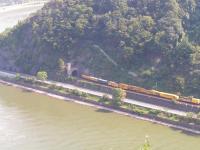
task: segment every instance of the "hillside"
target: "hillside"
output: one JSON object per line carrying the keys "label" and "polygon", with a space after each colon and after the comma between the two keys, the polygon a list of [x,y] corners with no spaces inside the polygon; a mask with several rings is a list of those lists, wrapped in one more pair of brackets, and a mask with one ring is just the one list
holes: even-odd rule
{"label": "hillside", "polygon": [[[59,78],[58,72],[58,61],[61,57],[66,63],[70,62],[81,71],[89,73],[95,76],[118,81],[130,82],[149,88],[157,88],[166,91],[180,92],[189,95],[200,96],[200,25],[200,2],[196,0],[144,0],[140,1],[136,0],[56,0],[47,4],[32,17],[20,23],[10,31],[4,32],[0,38],[0,68],[13,71],[35,74],[39,70],[46,70],[51,78],[55,79]],[[114,63],[105,56],[105,52],[114,62]],[[133,72],[134,77],[127,73]]]}

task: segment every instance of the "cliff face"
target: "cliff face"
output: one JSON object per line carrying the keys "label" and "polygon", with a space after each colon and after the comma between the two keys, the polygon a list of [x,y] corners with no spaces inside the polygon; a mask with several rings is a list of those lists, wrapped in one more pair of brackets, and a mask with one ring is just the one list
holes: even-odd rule
{"label": "cliff face", "polygon": [[[197,0],[144,0],[142,1],[134,0],[56,0],[45,5],[44,8],[25,21],[18,24],[15,28],[8,32],[1,35],[0,40],[0,68],[34,74],[39,70],[47,70],[52,78],[57,76],[58,60],[61,57],[66,63],[71,61],[73,65],[82,70],[103,78],[133,82],[136,84],[148,87],[156,87],[165,90],[170,90],[187,94],[192,94],[197,95],[200,88],[200,46],[200,29],[200,2]],[[131,76],[130,72],[136,76]]]}

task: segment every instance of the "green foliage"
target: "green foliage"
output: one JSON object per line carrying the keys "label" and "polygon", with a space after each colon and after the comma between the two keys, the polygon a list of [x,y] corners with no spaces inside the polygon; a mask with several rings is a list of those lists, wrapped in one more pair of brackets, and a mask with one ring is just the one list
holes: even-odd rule
{"label": "green foliage", "polygon": [[[151,88],[157,81],[159,86],[160,90],[175,91],[190,95],[195,95],[200,96],[200,33],[200,7],[196,0],[144,0],[140,1],[136,0],[56,0],[48,3],[39,11],[35,15],[20,23],[12,29],[1,34],[0,37],[0,47],[1,51],[0,60],[7,60],[11,59],[14,61],[5,61],[5,63],[0,63],[0,68],[10,68],[13,72],[15,67],[20,71],[27,73],[36,74],[38,70],[43,69],[50,73],[54,79],[60,79],[62,74],[57,74],[56,66],[62,73],[64,69],[64,60],[68,60],[76,63],[76,65],[87,70],[91,73],[104,78],[133,82],[142,86]],[[92,47],[92,45],[97,45],[109,55],[118,65],[114,67],[99,51]],[[128,75],[129,71],[138,74],[134,79]],[[121,72],[121,68],[126,68],[122,71]]]}
{"label": "green foliage", "polygon": [[176,89],[178,91],[183,91],[185,88],[185,79],[182,77],[181,76],[177,76],[175,79]]}
{"label": "green foliage", "polygon": [[37,72],[37,76],[36,74],[37,79],[41,80],[45,80],[49,77],[48,76],[46,71],[41,71]]}
{"label": "green foliage", "polygon": [[191,119],[192,118],[196,115],[195,114],[191,112],[188,112],[187,114],[187,118]]}
{"label": "green foliage", "polygon": [[82,94],[82,92],[78,91],[80,90],[75,89],[73,91],[72,89],[72,94],[76,95],[77,96],[81,96]]}
{"label": "green foliage", "polygon": [[117,88],[115,89],[113,89],[113,94],[112,101],[113,105],[120,105],[122,102],[122,98],[123,100],[126,96],[126,92],[124,90]]}
{"label": "green foliage", "polygon": [[151,150],[151,147],[148,137],[146,137],[145,142],[141,148],[139,149],[142,150]]}
{"label": "green foliage", "polygon": [[58,63],[59,70],[60,72],[64,72],[65,70],[65,63],[63,59],[59,58]]}
{"label": "green foliage", "polygon": [[187,122],[192,122],[193,119],[199,117],[197,116],[196,115],[196,114],[192,112],[188,112],[186,118],[185,118]]}
{"label": "green foliage", "polygon": [[75,89],[71,91],[71,93],[77,96],[83,97],[87,97],[86,98],[90,95],[84,92],[82,92],[76,89]]}
{"label": "green foliage", "polygon": [[16,75],[15,79],[18,80],[21,78],[20,74],[18,73],[16,73]]}
{"label": "green foliage", "polygon": [[110,99],[107,95],[103,95],[99,100],[99,102],[105,102],[110,101]]}

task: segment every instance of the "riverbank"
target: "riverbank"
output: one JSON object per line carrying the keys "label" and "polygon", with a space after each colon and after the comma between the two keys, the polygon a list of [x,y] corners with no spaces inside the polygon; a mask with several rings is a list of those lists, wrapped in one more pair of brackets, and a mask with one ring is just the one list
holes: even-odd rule
{"label": "riverbank", "polygon": [[114,112],[119,114],[124,115],[138,119],[152,122],[158,124],[164,125],[169,127],[181,130],[195,134],[200,134],[200,130],[198,129],[193,129],[178,125],[179,124],[174,122],[167,120],[169,121],[162,119],[158,120],[158,118],[154,117],[144,117],[144,115],[140,115],[133,112],[131,112],[122,108],[113,108],[110,106],[106,106],[97,102],[93,102],[89,101],[86,99],[78,97],[62,95],[57,93],[49,92],[34,88],[21,85],[6,81],[0,80],[0,83],[3,84],[30,91],[40,94],[41,94],[55,98],[62,100],[75,102],[75,103],[83,105],[88,105],[86,106],[94,107],[98,109],[105,109],[103,110]]}

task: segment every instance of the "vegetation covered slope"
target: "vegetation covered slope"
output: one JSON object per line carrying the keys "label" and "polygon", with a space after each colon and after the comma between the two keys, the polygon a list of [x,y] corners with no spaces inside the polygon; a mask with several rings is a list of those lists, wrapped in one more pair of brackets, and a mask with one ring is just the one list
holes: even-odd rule
{"label": "vegetation covered slope", "polygon": [[[185,94],[199,96],[200,86],[200,0],[57,0],[49,3],[41,10],[25,21],[18,24],[15,28],[8,32],[2,34],[0,40],[0,67],[4,69],[34,74],[39,70],[46,70],[52,78],[57,76],[58,61],[60,57],[66,62],[71,62],[77,67],[96,76],[105,78],[132,82],[138,85],[151,88],[156,88],[167,91],[180,92]],[[106,53],[117,64],[114,64],[103,54]],[[128,72],[134,74],[134,77],[130,76]]]}

